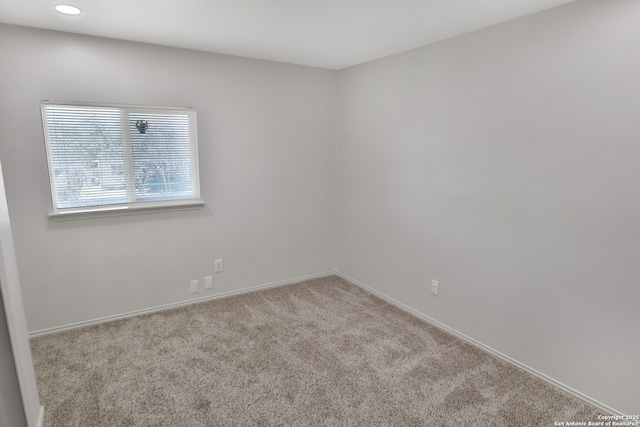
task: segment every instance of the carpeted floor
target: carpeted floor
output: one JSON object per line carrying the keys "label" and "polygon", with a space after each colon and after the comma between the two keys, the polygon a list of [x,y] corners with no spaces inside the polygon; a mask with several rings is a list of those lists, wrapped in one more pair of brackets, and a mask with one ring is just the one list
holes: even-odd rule
{"label": "carpeted floor", "polygon": [[329,277],[296,284],[31,339],[41,400],[46,409],[45,427],[150,426],[192,427],[209,426],[553,426],[555,421],[595,421],[600,411],[522,371],[398,309],[339,278]]}

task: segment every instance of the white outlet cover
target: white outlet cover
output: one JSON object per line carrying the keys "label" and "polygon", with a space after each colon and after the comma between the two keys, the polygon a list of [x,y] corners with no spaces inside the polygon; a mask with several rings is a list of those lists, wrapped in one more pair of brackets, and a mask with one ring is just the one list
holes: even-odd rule
{"label": "white outlet cover", "polygon": [[212,289],[213,287],[213,277],[211,276],[207,276],[203,279],[205,279],[205,289]]}
{"label": "white outlet cover", "polygon": [[197,280],[192,280],[190,283],[190,290],[192,294],[194,293],[198,293],[199,291],[199,281]]}
{"label": "white outlet cover", "polygon": [[431,281],[431,293],[435,295],[438,295],[439,291],[439,282],[433,279]]}
{"label": "white outlet cover", "polygon": [[214,261],[214,271],[217,272],[222,272],[223,270],[223,260],[221,259],[219,259]]}

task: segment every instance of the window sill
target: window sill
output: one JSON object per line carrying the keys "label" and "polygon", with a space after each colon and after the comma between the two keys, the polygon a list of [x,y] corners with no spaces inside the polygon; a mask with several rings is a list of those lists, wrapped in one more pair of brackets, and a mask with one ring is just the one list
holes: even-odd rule
{"label": "window sill", "polygon": [[205,206],[204,200],[198,199],[190,200],[173,201],[169,203],[151,203],[135,205],[119,205],[107,207],[97,207],[69,210],[58,212],[49,213],[48,218],[54,221],[60,221],[99,218],[117,216],[144,214],[162,212],[178,211],[199,209]]}

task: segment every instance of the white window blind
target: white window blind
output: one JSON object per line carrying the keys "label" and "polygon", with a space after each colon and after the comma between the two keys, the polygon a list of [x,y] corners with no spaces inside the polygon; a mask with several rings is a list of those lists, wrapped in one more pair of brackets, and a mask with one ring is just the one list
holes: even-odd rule
{"label": "white window blind", "polygon": [[54,214],[58,214],[151,207],[176,206],[200,202],[197,151],[196,113],[194,109],[180,108],[92,105],[65,104],[42,102],[43,123],[51,184]]}

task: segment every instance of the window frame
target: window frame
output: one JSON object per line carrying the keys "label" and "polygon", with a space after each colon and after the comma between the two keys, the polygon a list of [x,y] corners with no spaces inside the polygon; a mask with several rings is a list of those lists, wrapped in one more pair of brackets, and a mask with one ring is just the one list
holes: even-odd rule
{"label": "window frame", "polygon": [[[118,215],[126,215],[152,212],[180,210],[202,208],[205,203],[200,197],[200,184],[198,154],[197,121],[196,109],[189,107],[176,107],[82,102],[55,102],[46,100],[41,102],[41,114],[48,168],[48,174],[51,192],[52,210],[48,216],[54,220],[72,219]],[[59,207],[56,188],[54,165],[46,108],[50,106],[89,108],[99,108],[119,110],[121,115],[120,126],[122,141],[122,152],[125,171],[125,188],[127,196],[127,201],[122,203],[91,205],[75,207]],[[191,182],[191,197],[141,201],[132,200],[135,196],[135,185],[131,139],[129,128],[124,124],[129,123],[129,114],[164,114],[168,113],[187,114],[189,119],[189,151]]]}

